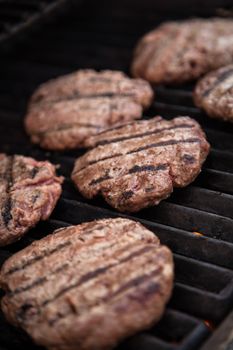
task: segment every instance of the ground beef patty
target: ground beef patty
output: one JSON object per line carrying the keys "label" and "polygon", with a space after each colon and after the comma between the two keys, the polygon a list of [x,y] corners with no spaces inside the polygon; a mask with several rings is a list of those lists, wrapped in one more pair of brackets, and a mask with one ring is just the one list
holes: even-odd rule
{"label": "ground beef patty", "polygon": [[148,120],[137,121],[103,132],[86,140],[86,146],[95,147],[83,156],[77,159],[71,177],[81,193],[88,198],[101,194],[110,205],[121,211],[137,211],[145,207],[158,204],[163,199],[169,196],[175,187],[184,187],[194,180],[199,173],[209,151],[209,145],[199,124],[195,121],[188,117],[179,117],[169,121],[159,117]]}
{"label": "ground beef patty", "polygon": [[205,111],[209,116],[233,122],[233,65],[229,65],[214,71],[208,74],[198,82],[194,91],[194,101],[197,106],[205,110]]}
{"label": "ground beef patty", "polygon": [[32,142],[38,143],[44,148],[56,150],[70,149],[83,146],[85,138],[117,123],[140,118],[142,114],[142,110],[150,105],[153,97],[153,92],[148,83],[140,79],[130,79],[124,73],[117,71],[105,71],[97,72],[93,70],[80,70],[76,72],[50,81],[40,86],[31,99],[25,121],[26,130],[31,137]]}
{"label": "ground beef patty", "polygon": [[29,228],[33,227],[40,220],[46,220],[50,215],[55,206],[58,199],[61,193],[61,189],[62,177],[56,177],[55,167],[47,161],[40,162],[28,157],[18,155],[8,156],[5,154],[0,154],[0,204],[1,208],[0,213],[0,246],[8,244],[21,238]]}
{"label": "ground beef patty", "polygon": [[165,305],[171,294],[173,282],[173,267],[172,254],[168,248],[160,245],[158,238],[139,223],[125,219],[118,218],[101,220],[61,229],[41,240],[34,243],[9,259],[2,267],[0,284],[6,293],[2,300],[2,310],[10,322],[25,329],[35,342],[52,350],[96,350],[109,349],[122,339],[133,334],[138,331],[148,328],[162,316]]}
{"label": "ground beef patty", "polygon": [[203,74],[221,66],[232,63],[233,59],[233,23],[232,19],[227,19],[214,18],[210,19],[196,19],[177,22],[166,22],[144,36],[139,42],[136,48],[132,65],[132,72],[135,77],[141,77],[151,82],[158,83],[182,83],[199,77]]}

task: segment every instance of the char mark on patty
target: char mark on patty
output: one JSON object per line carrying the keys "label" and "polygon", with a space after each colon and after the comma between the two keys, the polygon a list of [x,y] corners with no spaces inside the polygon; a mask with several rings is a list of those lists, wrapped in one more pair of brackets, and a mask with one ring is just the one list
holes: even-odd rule
{"label": "char mark on patty", "polygon": [[150,171],[154,172],[152,171],[166,170],[168,166],[167,164],[160,164],[155,166],[153,165],[146,165],[140,166],[136,165],[129,170],[129,174],[141,172],[146,171]]}
{"label": "char mark on patty", "polygon": [[46,276],[40,277],[34,280],[34,281],[27,285],[23,287],[19,287],[12,291],[8,294],[9,297],[13,297],[18,294],[34,289],[36,287],[40,286],[46,282],[51,276],[63,271],[68,268],[69,264],[67,263],[64,264],[53,271],[49,272]]}
{"label": "char mark on patty", "polygon": [[100,267],[93,271],[91,271],[81,276],[78,281],[70,284],[71,285],[66,286],[63,288],[57,293],[52,298],[44,300],[41,306],[44,307],[49,304],[53,302],[69,291],[79,287],[86,282],[91,280],[94,279],[100,275],[105,273],[110,269],[114,267],[118,266],[127,262],[134,258],[139,256],[149,251],[154,249],[154,247],[152,246],[144,246],[144,247],[132,253],[131,253],[126,257],[120,260],[116,263],[112,263],[107,265],[107,266]]}
{"label": "char mark on patty", "polygon": [[48,256],[55,253],[61,249],[67,247],[73,243],[70,241],[66,241],[62,243],[51,249],[49,249],[40,254],[36,256],[34,256],[30,259],[24,262],[23,264],[17,265],[12,268],[5,273],[5,275],[9,275],[13,274],[13,273],[24,269],[32,265],[36,262],[39,261]]}
{"label": "char mark on patty", "polygon": [[[193,128],[194,126],[195,125],[187,124],[182,124],[174,126],[170,127],[167,127],[142,133],[136,134],[133,135],[120,137],[112,139],[108,139],[97,142],[95,145],[96,146],[109,144],[123,141],[128,140],[139,138],[146,136],[154,135],[164,131],[168,131],[181,128]],[[99,135],[98,133],[97,137]]]}
{"label": "char mark on patty", "polygon": [[12,219],[11,208],[12,210],[12,204],[10,191],[13,184],[13,179],[12,172],[13,170],[14,156],[10,156],[9,158],[8,156],[8,163],[5,174],[5,179],[7,182],[6,192],[6,196],[7,196],[2,208],[1,212],[3,220],[5,226],[8,227],[9,223]]}
{"label": "char mark on patty", "polygon": [[[125,175],[142,172],[151,172],[163,170],[166,170],[168,166],[167,164],[161,164],[156,166],[150,165],[144,165],[142,166],[136,165],[129,169],[129,170]],[[107,174],[96,179],[94,179],[87,185],[92,186],[93,186],[100,183],[105,182],[103,181],[114,179],[114,177],[109,176],[108,172]]]}
{"label": "char mark on patty", "polygon": [[131,190],[126,191],[122,192],[121,196],[123,200],[127,200],[131,198],[134,194],[135,193]]}
{"label": "char mark on patty", "polygon": [[43,131],[33,132],[34,135],[42,136],[47,134],[50,133],[62,131],[71,130],[75,127],[80,127],[94,129],[98,129],[101,127],[98,125],[85,123],[75,122],[77,123],[69,124],[65,124],[58,127],[54,126],[53,128],[48,128],[47,130]]}
{"label": "char mark on patty", "polygon": [[41,104],[50,105],[56,103],[62,102],[75,100],[84,99],[102,98],[106,97],[110,98],[115,97],[134,97],[134,94],[126,93],[115,93],[111,92],[105,93],[92,94],[88,94],[84,95],[77,92],[75,92],[75,93],[61,97],[55,98],[45,102],[43,101],[43,97],[41,97],[33,101],[32,106]]}
{"label": "char mark on patty", "polygon": [[[120,286],[115,292],[111,293],[105,297],[101,298],[98,302],[106,303],[111,302],[112,298],[113,299],[122,293],[126,293],[125,294],[129,291],[134,287],[140,288],[144,283],[148,284],[142,289],[144,290],[139,290],[138,293],[132,293],[134,294],[130,296],[135,300],[135,299],[141,303],[145,302],[145,297],[149,297],[148,296],[157,292],[160,290],[160,285],[156,282],[149,282],[152,278],[157,276],[161,270],[160,268],[157,268],[148,274],[146,274],[133,278]],[[70,309],[69,311],[61,314],[61,313],[58,314],[54,317],[47,322],[52,326],[62,319],[69,316],[71,314]],[[94,306],[96,305],[92,305],[92,307]],[[76,313],[77,315],[77,310]]]}
{"label": "char mark on patty", "polygon": [[112,177],[111,177],[107,174],[105,175],[100,177],[96,179],[93,179],[89,184],[89,186],[93,186],[107,180],[112,179]]}
{"label": "char mark on patty", "polygon": [[199,143],[201,139],[197,138],[187,138],[189,139],[181,140],[171,140],[163,141],[156,143],[149,144],[129,151],[124,154],[122,153],[118,153],[95,160],[91,161],[88,162],[87,165],[81,168],[74,172],[73,171],[73,175],[75,175],[81,171],[85,169],[89,166],[99,163],[99,162],[115,158],[127,155],[128,154],[132,154],[136,153],[152,148],[162,147],[165,146],[170,146],[185,143]]}
{"label": "char mark on patty", "polygon": [[219,84],[223,82],[227,79],[232,76],[233,72],[233,68],[229,68],[228,70],[221,73],[217,78],[213,85],[212,85],[206,90],[204,90],[202,97],[206,97],[215,89],[216,89]]}
{"label": "char mark on patty", "polygon": [[190,164],[194,164],[196,160],[195,157],[189,154],[184,154],[182,158],[183,161],[184,159],[185,163]]}
{"label": "char mark on patty", "polygon": [[[98,137],[99,136],[101,135],[109,132],[112,131],[123,129],[128,126],[132,125],[136,122],[133,121],[131,122],[129,122],[121,124],[116,126],[110,127],[105,130],[102,131],[98,133]],[[142,119],[141,121],[139,120],[138,119],[137,123],[143,124],[144,121]]]}

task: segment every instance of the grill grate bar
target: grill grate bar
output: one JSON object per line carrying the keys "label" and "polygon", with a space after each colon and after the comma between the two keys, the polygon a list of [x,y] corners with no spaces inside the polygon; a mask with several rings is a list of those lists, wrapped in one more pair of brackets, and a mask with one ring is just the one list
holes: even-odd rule
{"label": "grill grate bar", "polygon": [[185,188],[181,191],[175,191],[174,195],[167,200],[178,204],[182,204],[186,206],[191,208],[200,209],[207,212],[212,213],[231,218],[233,218],[232,207],[232,202],[233,198],[231,195],[202,188],[199,188],[193,185]]}
{"label": "grill grate bar", "polygon": [[[179,199],[179,195],[186,196],[183,190],[175,190],[175,194],[173,195],[166,201],[161,202],[159,206],[148,208],[139,213],[133,214],[138,217],[150,218],[151,221],[156,221],[168,225],[185,229],[191,232],[196,232],[194,231],[202,232],[205,236],[209,236],[215,238],[232,242],[233,238],[231,233],[233,222],[232,218],[228,216],[225,209],[223,213],[218,213],[204,207],[206,201],[208,205],[209,196],[210,194],[216,196],[220,193],[212,191],[206,192],[207,190],[202,188],[190,186],[188,191],[195,190],[194,197],[199,197],[199,201],[203,202],[203,206],[201,209],[196,200],[193,205],[184,203]],[[67,199],[76,199],[77,201],[86,202],[81,195],[77,192],[74,198],[74,186],[70,180],[66,180],[64,186],[64,191],[63,196]],[[104,202],[100,202],[99,198],[88,202],[94,203],[98,206],[99,204],[107,208],[111,208]],[[229,203],[227,210],[231,213],[231,207],[232,197],[228,195]],[[218,203],[215,205],[219,212]],[[202,192],[204,189],[204,196]],[[176,199],[178,195],[178,201]]]}
{"label": "grill grate bar", "polygon": [[49,13],[50,15],[57,10],[62,6],[66,4],[67,0],[55,0],[49,1],[45,0],[35,1],[36,0],[28,1],[12,1],[2,0],[0,4],[0,41],[1,45],[13,37],[24,31],[25,29],[33,27],[38,21],[42,21]]}
{"label": "grill grate bar", "polygon": [[[52,216],[55,219],[61,217],[66,221],[72,224],[78,224],[84,221],[89,221],[95,219],[96,217],[101,218],[121,216],[139,220],[144,225],[157,234],[163,243],[169,246],[173,252],[177,253],[221,266],[223,266],[231,269],[233,265],[233,244],[213,238],[196,235],[190,232],[163,224],[156,223],[140,217],[131,215],[121,214],[114,211],[82,202],[68,199],[61,199]],[[75,215],[78,211],[79,216]]]}
{"label": "grill grate bar", "polygon": [[174,227],[185,230],[191,233],[201,236],[210,237],[214,239],[221,239],[221,240],[233,243],[232,230],[233,220],[222,216],[191,208],[185,206],[181,204],[170,203],[168,202],[163,202],[157,207],[153,209],[148,209],[141,214],[139,214],[139,217],[147,219],[150,218],[150,220],[159,223],[169,226]]}

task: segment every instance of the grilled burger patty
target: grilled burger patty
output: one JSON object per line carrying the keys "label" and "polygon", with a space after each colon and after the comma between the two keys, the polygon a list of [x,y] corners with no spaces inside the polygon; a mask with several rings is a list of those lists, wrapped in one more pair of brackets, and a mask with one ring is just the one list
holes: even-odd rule
{"label": "grilled burger patty", "polygon": [[195,79],[207,72],[233,62],[233,23],[232,19],[226,19],[214,18],[212,19],[197,19],[182,21],[166,22],[144,36],[139,42],[136,48],[132,65],[132,72],[135,77],[141,77],[151,82],[158,83],[180,83]]}
{"label": "grilled burger patty", "polygon": [[41,144],[39,146],[49,149],[58,150],[69,149],[77,147],[82,147],[86,137],[95,134],[104,129],[117,123],[140,118],[142,114],[142,110],[150,105],[153,97],[153,92],[148,83],[140,79],[130,79],[124,73],[117,71],[105,71],[97,72],[93,70],[80,70],[73,73],[50,81],[40,86],[33,95],[31,99],[25,121],[26,130],[31,137],[32,142]]}
{"label": "grilled burger patty", "polygon": [[61,189],[62,177],[57,177],[54,166],[47,161],[39,162],[31,158],[18,155],[8,156],[5,154],[0,154],[0,204],[1,208],[0,215],[0,246],[8,244],[21,238],[29,228],[33,227],[40,220],[46,220],[50,215],[55,206],[58,199],[61,193]]}
{"label": "grilled burger patty", "polygon": [[39,344],[53,350],[96,350],[109,349],[124,338],[149,327],[161,318],[166,303],[170,297],[173,283],[173,267],[172,254],[167,247],[161,246],[157,237],[138,223],[127,219],[119,218],[115,219],[105,219],[57,230],[52,234],[36,242],[13,256],[4,263],[1,272],[1,286],[7,292],[2,301],[2,309],[8,320],[12,323],[23,328]]}
{"label": "grilled burger patty", "polygon": [[228,65],[212,72],[208,74],[198,82],[195,88],[194,93],[194,101],[197,106],[205,110],[205,111],[209,116],[233,122],[233,65]]}
{"label": "grilled burger patty", "polygon": [[206,158],[209,151],[209,145],[199,124],[194,120],[188,117],[179,117],[168,121],[159,116],[149,120],[135,121],[103,132],[86,140],[86,146],[94,148],[76,160],[72,175],[72,179],[81,193],[88,198],[101,194],[109,204],[118,210],[132,212],[137,211],[145,207],[155,205],[170,195],[174,187],[184,187],[193,181],[200,172],[202,164]]}

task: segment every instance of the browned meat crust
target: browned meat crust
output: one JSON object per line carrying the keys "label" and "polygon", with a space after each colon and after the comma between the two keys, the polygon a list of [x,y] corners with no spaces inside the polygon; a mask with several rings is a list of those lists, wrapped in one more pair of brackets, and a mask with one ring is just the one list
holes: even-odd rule
{"label": "browned meat crust", "polygon": [[52,212],[61,193],[61,188],[62,178],[56,176],[55,167],[47,161],[43,162],[39,162],[31,158],[18,155],[8,156],[5,154],[0,154],[0,204],[1,208],[0,215],[0,246],[14,242],[23,236],[28,229],[34,226],[40,220],[46,220]]}
{"label": "browned meat crust", "polygon": [[155,205],[170,195],[174,187],[184,187],[193,181],[199,173],[202,165],[209,152],[209,145],[199,124],[194,120],[188,117],[181,117],[168,121],[158,116],[149,120],[137,121],[105,131],[86,140],[86,146],[95,147],[77,160],[71,177],[81,193],[88,198],[101,194],[110,205],[121,211],[137,211],[145,207]]}
{"label": "browned meat crust", "polygon": [[177,22],[168,22],[164,23],[154,30],[145,35],[139,42],[136,48],[132,65],[132,72],[134,77],[141,77],[151,82],[158,83],[180,83],[195,79],[208,72],[224,65],[232,63],[233,59],[233,21],[229,19],[212,18],[207,20],[203,19],[196,19]]}
{"label": "browned meat crust", "polygon": [[140,79],[130,79],[124,73],[116,71],[107,71],[97,72],[93,70],[81,70],[74,73],[55,79],[44,84],[39,87],[34,94],[31,99],[28,112],[26,116],[25,123],[26,130],[31,137],[32,142],[39,143],[43,148],[58,150],[82,147],[85,138],[117,123],[123,122],[140,118],[142,114],[142,110],[150,105],[153,97],[153,92],[148,83]]}
{"label": "browned meat crust", "polygon": [[172,254],[167,247],[161,246],[157,237],[138,223],[125,219],[118,218],[101,220],[61,229],[21,251],[6,261],[1,270],[1,285],[7,293],[2,300],[2,309],[10,323],[20,326],[30,334],[36,343],[53,350],[97,350],[110,349],[122,339],[133,334],[138,331],[148,328],[162,316],[166,304],[171,294],[173,282],[173,267]]}
{"label": "browned meat crust", "polygon": [[197,106],[205,110],[205,111],[209,116],[233,122],[233,65],[228,65],[212,72],[208,74],[198,82],[195,88],[194,93],[194,101]]}

